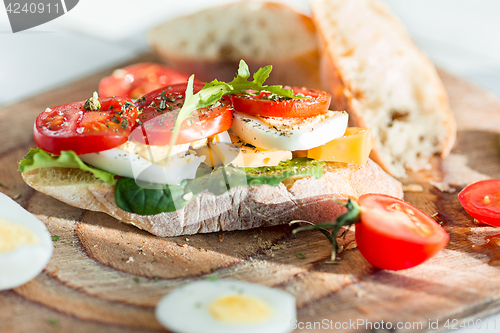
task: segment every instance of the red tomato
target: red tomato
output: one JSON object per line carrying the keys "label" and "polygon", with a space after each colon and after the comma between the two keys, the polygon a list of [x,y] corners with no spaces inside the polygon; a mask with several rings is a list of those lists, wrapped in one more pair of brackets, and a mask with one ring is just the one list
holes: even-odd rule
{"label": "red tomato", "polygon": [[361,207],[361,222],[355,225],[355,236],[358,248],[365,259],[374,266],[382,269],[393,270],[399,270],[413,267],[429,259],[443,249],[449,240],[449,236],[442,227],[426,214],[406,202],[396,198],[379,194],[367,194],[360,197],[358,202]]}
{"label": "red tomato", "polygon": [[89,111],[84,109],[84,101],[54,107],[43,112],[36,118],[34,129],[34,140],[41,149],[54,154],[59,155],[62,150],[72,150],[78,155],[97,152],[113,148],[126,142],[138,115],[138,110],[131,100],[122,98],[104,98],[100,99],[101,108],[97,111]]}
{"label": "red tomato", "polygon": [[237,111],[256,116],[269,117],[312,117],[317,115],[326,113],[329,108],[331,97],[328,93],[321,91],[303,88],[292,87],[294,95],[300,94],[312,97],[311,99],[291,99],[280,97],[266,92],[262,92],[258,95],[235,95],[231,96],[234,109]]}
{"label": "red tomato", "polygon": [[[131,133],[131,138],[141,143],[145,143],[151,145],[168,145],[172,136],[173,128],[179,112],[184,103],[187,83],[175,84],[152,92],[144,96],[136,102],[141,114],[138,118],[138,122],[139,126]],[[222,98],[219,105],[199,109],[189,118],[182,123],[176,142],[176,144],[188,143],[220,133],[227,130],[231,127],[232,123],[233,110],[231,104],[227,98]],[[203,88],[204,84],[200,83],[194,83],[194,94]]]}
{"label": "red tomato", "polygon": [[458,195],[459,200],[466,211],[470,215],[481,222],[496,226],[500,226],[500,179],[490,179],[488,180],[480,181],[466,186]]}
{"label": "red tomato", "polygon": [[119,96],[136,99],[143,95],[161,87],[176,83],[187,82],[189,76],[171,68],[156,64],[150,63],[141,63],[133,65],[121,69],[115,70],[111,76],[103,78],[99,85],[99,95],[104,96]]}

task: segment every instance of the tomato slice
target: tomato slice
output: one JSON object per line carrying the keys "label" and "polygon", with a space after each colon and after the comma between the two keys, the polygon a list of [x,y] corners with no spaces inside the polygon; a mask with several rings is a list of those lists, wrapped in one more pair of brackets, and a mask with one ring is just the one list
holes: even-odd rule
{"label": "tomato slice", "polygon": [[[168,145],[171,139],[174,125],[180,110],[184,103],[187,83],[181,83],[168,86],[154,91],[140,98],[136,103],[141,113],[138,118],[138,122],[139,126],[132,132],[131,138],[138,142],[153,145]],[[189,143],[198,140],[220,133],[229,129],[232,125],[233,113],[233,109],[229,99],[224,96],[218,103],[211,107],[199,109],[189,118],[185,120],[182,124],[175,144]],[[204,84],[195,82],[193,88],[195,94],[204,87]]]}
{"label": "tomato slice", "polygon": [[481,222],[496,226],[500,226],[500,179],[490,179],[488,180],[480,181],[467,186],[459,193],[458,197],[460,202],[469,215]]}
{"label": "tomato slice", "polygon": [[302,95],[312,97],[309,99],[292,99],[280,97],[266,92],[262,92],[257,95],[235,95],[231,96],[234,109],[241,112],[256,116],[269,117],[312,117],[317,115],[326,113],[329,108],[331,97],[328,93],[321,91],[304,88],[292,87],[294,95]]}
{"label": "tomato slice", "polygon": [[45,151],[58,155],[64,150],[72,150],[78,155],[97,152],[113,148],[126,142],[139,114],[137,108],[131,100],[122,98],[99,98],[101,106],[98,111],[89,111],[84,108],[85,101],[62,105],[47,109],[36,118],[34,129],[34,139],[36,144]]}
{"label": "tomato slice", "polygon": [[430,217],[410,204],[397,198],[379,194],[367,194],[360,197],[358,202],[361,207],[361,222],[355,225],[355,236],[358,248],[365,259],[374,266],[382,269],[393,270],[399,270],[413,267],[429,259],[445,247],[449,239],[449,235]]}
{"label": "tomato slice", "polygon": [[111,76],[103,78],[100,82],[99,87],[99,95],[104,96],[119,96],[136,99],[147,93],[155,90],[161,87],[180,82],[186,82],[189,76],[183,73],[168,67],[152,63],[140,63],[120,69],[115,70]]}

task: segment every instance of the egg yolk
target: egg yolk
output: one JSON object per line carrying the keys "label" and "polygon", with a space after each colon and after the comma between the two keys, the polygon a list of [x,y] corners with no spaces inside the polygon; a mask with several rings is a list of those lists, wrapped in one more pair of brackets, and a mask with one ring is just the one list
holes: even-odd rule
{"label": "egg yolk", "polygon": [[10,252],[23,245],[30,245],[38,243],[38,239],[36,235],[28,228],[24,226],[10,221],[2,218],[0,218],[0,253]]}
{"label": "egg yolk", "polygon": [[272,312],[269,305],[260,300],[248,296],[238,295],[232,295],[230,296],[222,297],[211,303],[209,307],[209,311],[213,318],[219,321],[230,323],[238,324],[255,323],[263,321],[271,316]]}

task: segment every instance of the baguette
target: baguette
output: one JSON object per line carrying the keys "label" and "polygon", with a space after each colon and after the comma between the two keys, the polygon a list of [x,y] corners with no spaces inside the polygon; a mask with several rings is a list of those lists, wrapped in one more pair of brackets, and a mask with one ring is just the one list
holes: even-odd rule
{"label": "baguette", "polygon": [[114,196],[114,186],[97,179],[91,174],[80,169],[58,168],[44,168],[22,173],[23,178],[27,184],[36,190],[76,207],[106,213],[123,222],[128,223],[161,237],[246,229],[284,224],[296,219],[303,219],[313,222],[330,221],[343,212],[343,208],[329,199],[355,199],[366,193],[380,193],[402,198],[403,194],[401,183],[383,171],[377,164],[370,160],[364,167],[342,163],[329,163],[324,167],[325,171],[324,175],[318,179],[313,178],[289,179],[275,187],[267,185],[254,185],[246,187],[236,187],[218,197],[207,191],[201,193],[183,209],[174,212],[151,215],[140,215],[124,211],[116,206]]}
{"label": "baguette", "polygon": [[404,177],[406,173],[405,168],[416,170],[430,168],[429,160],[433,154],[438,153],[445,157],[450,151],[456,138],[456,125],[448,103],[446,92],[432,63],[416,46],[399,20],[393,16],[386,5],[377,0],[311,0],[313,20],[317,28],[320,52],[320,71],[324,89],[331,93],[334,109],[345,110],[350,113],[350,126],[370,127],[376,137],[376,144],[370,156],[387,171],[396,177]]}
{"label": "baguette", "polygon": [[215,78],[227,82],[231,81],[240,60],[244,58],[253,73],[259,68],[269,64],[273,65],[272,74],[267,82],[271,84],[283,84],[293,86],[303,86],[320,89],[318,66],[319,57],[316,43],[315,28],[310,18],[281,3],[273,3],[257,1],[243,1],[204,10],[166,22],[152,29],[148,35],[149,44],[154,52],[167,64],[186,73],[194,73],[197,80],[210,82]]}

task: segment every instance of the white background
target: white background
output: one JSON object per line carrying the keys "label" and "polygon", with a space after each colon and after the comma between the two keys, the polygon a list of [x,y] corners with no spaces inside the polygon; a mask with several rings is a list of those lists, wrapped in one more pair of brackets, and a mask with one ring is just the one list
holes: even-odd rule
{"label": "white background", "polygon": [[[65,15],[43,25],[26,31],[12,34],[4,7],[0,3],[0,105],[8,104],[67,83],[131,58],[148,49],[144,35],[149,28],[162,21],[218,3],[229,2],[233,0],[204,1],[200,0],[80,0],[79,4]],[[500,0],[385,0],[406,25],[416,42],[431,58],[439,66],[479,84],[500,97]],[[308,8],[306,0],[287,0],[295,7],[306,12]],[[484,329],[480,332],[497,332],[492,329]],[[497,319],[500,328],[500,315]],[[493,322],[494,317],[488,320]]]}

